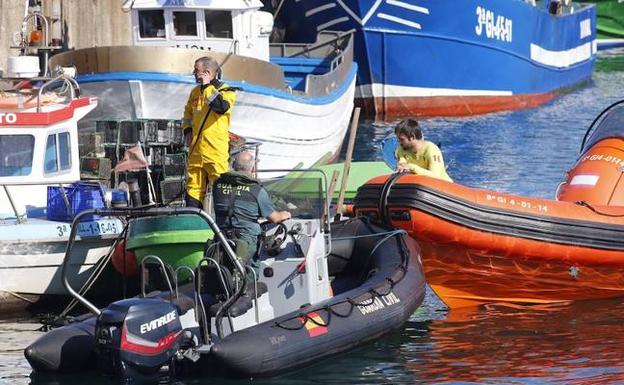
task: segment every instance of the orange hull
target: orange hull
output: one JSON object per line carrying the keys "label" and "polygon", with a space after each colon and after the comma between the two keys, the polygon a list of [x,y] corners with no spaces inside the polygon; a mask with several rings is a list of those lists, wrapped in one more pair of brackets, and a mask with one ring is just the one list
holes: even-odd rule
{"label": "orange hull", "polygon": [[365,113],[386,120],[402,116],[434,117],[439,116],[470,116],[508,110],[517,110],[537,107],[551,100],[558,95],[557,91],[548,93],[502,96],[453,96],[409,97],[359,98],[354,102],[363,109]]}
{"label": "orange hull", "polygon": [[604,206],[531,198],[471,188],[426,177],[407,174],[375,178],[360,189],[354,203],[355,214],[372,215],[403,229],[420,242],[427,281],[439,297],[451,308],[491,302],[545,303],[624,296],[624,207]]}

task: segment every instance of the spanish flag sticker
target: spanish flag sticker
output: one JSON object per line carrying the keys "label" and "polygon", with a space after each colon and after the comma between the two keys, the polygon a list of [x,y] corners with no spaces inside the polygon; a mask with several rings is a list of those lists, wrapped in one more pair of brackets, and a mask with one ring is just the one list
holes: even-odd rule
{"label": "spanish flag sticker", "polygon": [[[310,337],[316,337],[327,333],[328,331],[327,326],[321,326],[327,324],[317,312],[312,312],[307,314],[306,322],[304,326],[307,330]],[[301,320],[303,323],[303,316]]]}

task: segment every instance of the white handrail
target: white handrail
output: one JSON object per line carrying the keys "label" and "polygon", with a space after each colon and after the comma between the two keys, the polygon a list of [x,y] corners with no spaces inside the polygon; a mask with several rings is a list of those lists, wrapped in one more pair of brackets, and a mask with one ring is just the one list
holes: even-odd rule
{"label": "white handrail", "polygon": [[41,86],[38,91],[37,100],[37,112],[41,112],[41,96],[45,88],[50,85],[56,82],[61,80],[68,86],[71,91],[71,100],[75,99],[76,95],[76,91],[79,90],[79,86],[75,79],[63,74],[62,74],[50,80]]}

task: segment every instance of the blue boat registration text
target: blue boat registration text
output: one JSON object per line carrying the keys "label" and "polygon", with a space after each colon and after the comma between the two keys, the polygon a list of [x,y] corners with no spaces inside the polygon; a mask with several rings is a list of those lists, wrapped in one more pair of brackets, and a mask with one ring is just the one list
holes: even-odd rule
{"label": "blue boat registration text", "polygon": [[477,20],[477,24],[475,28],[475,33],[479,36],[481,36],[485,30],[486,38],[499,40],[505,42],[512,43],[512,20],[500,15],[495,15],[493,11],[487,10],[479,5],[476,9]]}

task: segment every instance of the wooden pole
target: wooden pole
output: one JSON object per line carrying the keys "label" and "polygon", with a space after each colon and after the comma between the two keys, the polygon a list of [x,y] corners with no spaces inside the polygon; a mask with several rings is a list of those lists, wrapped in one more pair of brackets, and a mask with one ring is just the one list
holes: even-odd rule
{"label": "wooden pole", "polygon": [[351,122],[350,133],[346,155],[343,169],[342,178],[336,209],[336,213],[341,213],[343,209],[344,198],[346,190],[349,174],[353,151],[358,127],[360,112],[360,107],[356,107],[353,112],[353,116]]}
{"label": "wooden pole", "polygon": [[[328,189],[325,208],[327,210],[329,210],[331,203],[335,189],[339,173],[339,171],[335,170],[334,170],[330,180],[330,183]],[[327,218],[329,218],[330,212],[328,211],[326,214]]]}

